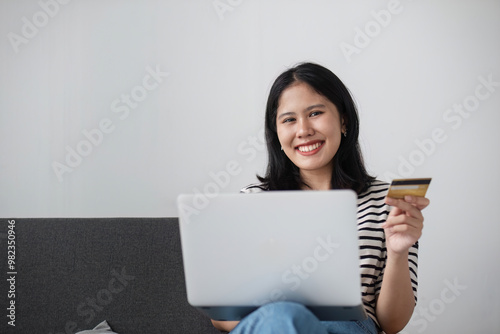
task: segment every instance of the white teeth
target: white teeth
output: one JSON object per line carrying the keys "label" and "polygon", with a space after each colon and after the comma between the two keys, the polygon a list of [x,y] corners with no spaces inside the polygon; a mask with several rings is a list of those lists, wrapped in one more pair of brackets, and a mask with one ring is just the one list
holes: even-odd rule
{"label": "white teeth", "polygon": [[304,152],[309,152],[314,150],[318,148],[322,144],[319,142],[317,143],[312,145],[304,146],[300,146],[298,147],[299,151]]}

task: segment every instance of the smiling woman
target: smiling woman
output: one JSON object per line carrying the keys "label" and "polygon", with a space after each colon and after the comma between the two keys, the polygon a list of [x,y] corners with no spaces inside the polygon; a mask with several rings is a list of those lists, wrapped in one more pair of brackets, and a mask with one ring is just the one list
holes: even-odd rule
{"label": "smiling woman", "polygon": [[241,192],[248,193],[273,190],[313,190],[352,189],[358,194],[357,226],[359,243],[361,292],[364,308],[368,317],[361,321],[321,321],[303,305],[287,301],[272,302],[264,305],[244,318],[241,322],[212,321],[215,327],[237,334],[261,333],[316,333],[320,334],[345,333],[396,333],[403,329],[411,317],[416,302],[418,241],[423,227],[423,217],[421,211],[430,203],[425,197],[407,196],[403,199],[394,199],[386,197],[388,185],[369,175],[365,168],[358,142],[359,126],[357,111],[349,91],[337,76],[327,69],[317,64],[303,63],[282,73],[273,84],[268,98],[266,110],[265,133],[269,159],[265,176],[258,178],[262,183],[244,188]]}
{"label": "smiling woman", "polygon": [[[306,189],[314,189],[312,176],[316,173],[329,173],[326,179],[320,178],[322,182],[321,189],[353,189],[359,194],[367,189],[368,184],[375,179],[366,172],[358,142],[359,122],[356,107],[348,90],[339,78],[329,70],[317,64],[305,63],[282,73],[276,80],[270,92],[266,108],[266,135],[269,163],[265,176],[258,179],[270,190],[285,189],[291,190]],[[325,180],[330,184],[324,184]]]}
{"label": "smiling woman", "polygon": [[[331,188],[330,179],[333,168],[333,159],[340,145],[341,139],[341,132],[346,133],[344,122],[334,104],[324,97],[316,92],[308,85],[304,83],[296,83],[284,91],[281,97],[277,113],[277,133],[283,150],[287,156],[300,171],[301,180],[305,183],[304,187],[326,190]],[[321,179],[326,183],[313,185],[314,179]]]}

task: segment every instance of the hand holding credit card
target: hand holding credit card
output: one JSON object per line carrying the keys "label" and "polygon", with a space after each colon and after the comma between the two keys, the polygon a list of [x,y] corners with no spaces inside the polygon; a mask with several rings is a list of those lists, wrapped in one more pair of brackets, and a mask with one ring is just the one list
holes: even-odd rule
{"label": "hand holding credit card", "polygon": [[399,199],[403,198],[407,195],[414,196],[425,197],[426,192],[431,182],[431,178],[415,178],[413,179],[394,179],[391,184],[388,191],[387,197]]}

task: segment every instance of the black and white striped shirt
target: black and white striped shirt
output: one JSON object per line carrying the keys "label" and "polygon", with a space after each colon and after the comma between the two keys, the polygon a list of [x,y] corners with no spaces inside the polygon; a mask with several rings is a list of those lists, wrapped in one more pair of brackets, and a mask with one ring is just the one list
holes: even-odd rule
{"label": "black and white striped shirt", "polygon": [[[375,313],[376,299],[381,289],[387,254],[386,250],[384,229],[381,226],[386,220],[389,213],[389,208],[384,202],[388,189],[389,184],[379,181],[374,181],[366,191],[358,196],[357,206],[358,204],[357,218],[359,241],[361,285],[362,300],[367,314],[378,324]],[[410,248],[408,260],[413,290],[415,298],[415,303],[417,300],[417,288],[418,284],[417,279],[418,242]],[[253,193],[265,191],[265,187],[259,184],[254,184],[246,187],[241,190],[242,193]]]}

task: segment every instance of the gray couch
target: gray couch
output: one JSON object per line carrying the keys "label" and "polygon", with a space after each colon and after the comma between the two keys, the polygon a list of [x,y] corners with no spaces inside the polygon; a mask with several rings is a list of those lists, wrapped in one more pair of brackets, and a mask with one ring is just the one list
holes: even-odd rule
{"label": "gray couch", "polygon": [[[15,219],[15,271],[14,280],[8,281],[3,277],[0,281],[0,298],[2,313],[1,333],[38,333],[49,334],[72,333],[86,329],[91,329],[106,319],[112,329],[119,334],[182,333],[221,333],[211,325],[210,320],[187,303],[177,218],[87,218],[55,219]],[[0,240],[0,265],[2,277],[11,271],[7,266],[8,219],[1,219]],[[8,325],[9,303],[15,301],[15,327]],[[14,296],[7,294],[14,289]]]}

